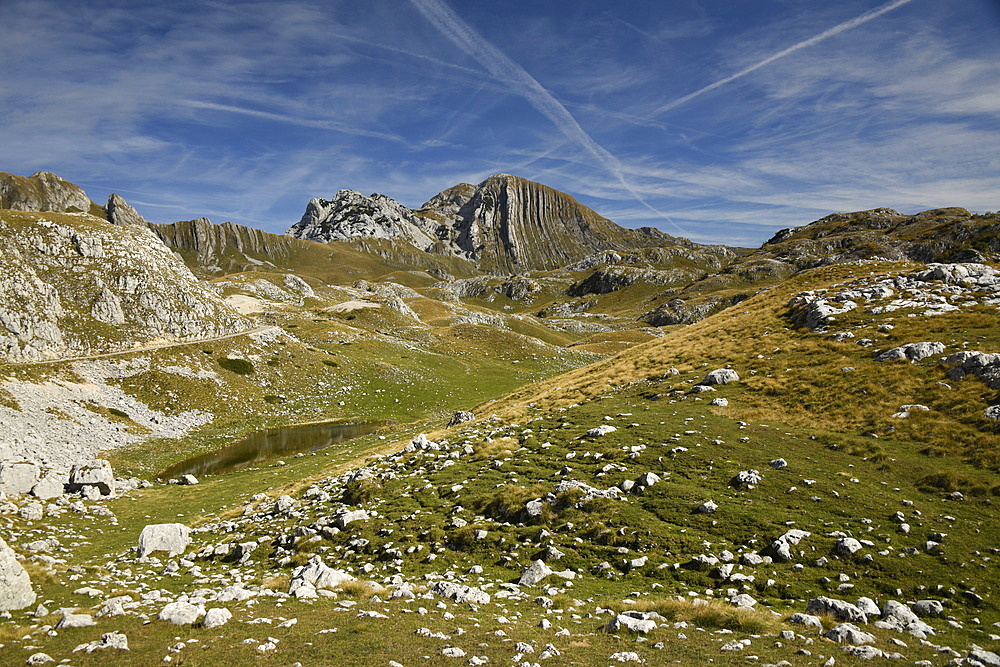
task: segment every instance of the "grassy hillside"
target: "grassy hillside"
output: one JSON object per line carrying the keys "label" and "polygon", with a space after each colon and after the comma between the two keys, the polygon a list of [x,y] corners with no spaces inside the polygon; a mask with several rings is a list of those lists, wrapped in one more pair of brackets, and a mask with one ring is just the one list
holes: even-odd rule
{"label": "grassy hillside", "polygon": [[[437,447],[400,451],[416,432],[414,425],[383,431],[338,448],[207,480],[194,487],[159,485],[104,503],[116,521],[68,512],[54,520],[66,562],[31,566],[42,600],[85,608],[118,593],[136,600],[135,615],[101,618],[96,626],[44,635],[55,615],[33,619],[20,612],[1,626],[0,653],[19,657],[38,649],[74,663],[188,661],[199,664],[464,664],[474,657],[497,663],[612,665],[631,652],[649,664],[745,664],[752,655],[760,663],[869,664],[787,618],[821,595],[851,602],[939,600],[944,615],[922,619],[936,632],[924,641],[904,632],[859,623],[880,651],[937,665],[997,642],[996,520],[999,427],[983,415],[997,394],[976,378],[949,380],[937,354],[914,363],[875,361],[874,351],[920,341],[941,341],[947,354],[961,349],[1000,350],[996,306],[956,295],[957,311],[925,316],[921,307],[871,312],[886,301],[863,303],[820,332],[793,325],[788,303],[803,291],[855,289],[918,269],[910,264],[868,263],[808,271],[737,306],[601,362],[529,386],[475,408],[479,421],[427,433]],[[335,328],[336,313],[323,322],[286,319],[311,347],[280,363],[283,371],[321,358],[386,379],[386,368],[420,368],[429,383],[407,395],[404,381],[390,389],[410,404],[441,391],[475,404],[475,382],[463,386],[455,365],[485,359],[511,370],[532,356],[495,328],[496,344],[465,358],[459,343],[485,340],[454,325],[438,350],[377,341],[318,342],[323,330],[344,337],[358,318],[392,315],[367,308]],[[197,527],[185,557],[140,561],[129,551],[144,524],[177,520]],[[298,599],[285,595],[297,567],[316,557],[359,578],[328,597]],[[234,619],[218,629],[182,628],[154,618],[167,601],[182,595],[233,611]],[[649,635],[606,631],[605,624],[623,610],[656,611],[661,617]],[[131,652],[70,653],[73,647],[114,629],[128,634]],[[490,594],[490,602],[457,603],[430,592],[439,580],[473,586]],[[756,558],[791,528],[809,532],[782,560]],[[536,585],[512,586],[536,558],[573,579],[551,574]],[[741,379],[704,392],[692,391],[711,371],[730,365]],[[219,589],[238,580],[255,594],[247,601],[212,601]],[[7,514],[7,532],[25,544],[34,527]],[[249,541],[258,545],[243,564],[226,557],[235,545]],[[335,517],[359,509],[368,515],[334,529]],[[734,482],[738,472],[761,472],[751,489]],[[901,406],[920,403],[930,409],[898,416]],[[854,554],[838,547],[847,536],[859,541]],[[736,609],[737,595],[751,597],[754,609]],[[354,411],[381,401],[369,392]],[[695,511],[709,499],[718,506],[712,514]],[[282,493],[291,497],[284,510],[274,507]],[[824,631],[837,622],[823,614]],[[97,600],[81,590],[99,588]]]}

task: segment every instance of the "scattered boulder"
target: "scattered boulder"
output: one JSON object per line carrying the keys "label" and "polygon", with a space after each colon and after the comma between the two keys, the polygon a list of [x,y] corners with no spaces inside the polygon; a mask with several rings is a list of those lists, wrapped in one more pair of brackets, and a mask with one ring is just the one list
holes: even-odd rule
{"label": "scattered boulder", "polygon": [[450,427],[469,422],[474,421],[475,417],[474,413],[466,411],[458,411],[453,414],[448,424],[449,428]]}
{"label": "scattered boulder", "polygon": [[585,432],[585,437],[600,437],[617,431],[617,427],[605,424],[590,429]]}
{"label": "scattered boulder", "polygon": [[838,643],[845,643],[858,646],[863,645],[874,644],[877,640],[873,634],[862,631],[855,625],[851,623],[841,623],[830,630],[823,636]]}
{"label": "scattered boulder", "polygon": [[68,612],[63,614],[59,621],[55,625],[55,629],[89,627],[97,624],[90,614],[77,614]]}
{"label": "scattered boulder", "polygon": [[827,597],[823,596],[810,600],[807,605],[806,612],[810,614],[819,615],[829,614],[838,620],[844,621],[850,623],[867,623],[868,619],[867,615],[855,605],[848,602]]}
{"label": "scattered boulder", "polygon": [[735,370],[727,368],[712,370],[705,377],[701,384],[705,385],[726,384],[731,382],[735,382],[741,379]]}
{"label": "scattered boulder", "polygon": [[795,613],[788,618],[789,622],[802,625],[806,627],[812,627],[822,632],[823,628],[821,619],[817,616],[803,613]]}
{"label": "scattered boulder", "polygon": [[711,514],[716,512],[719,506],[712,500],[708,500],[695,508],[694,512],[701,514]]}
{"label": "scattered boulder", "polygon": [[722,407],[726,407],[730,404],[727,398],[722,397],[718,397],[711,400],[709,404],[713,406]]}
{"label": "scattered boulder", "polygon": [[344,571],[331,568],[325,564],[320,556],[316,555],[312,557],[308,563],[295,569],[290,582],[289,594],[300,598],[311,597],[317,597],[317,589],[333,590],[345,582],[355,580],[355,577]]}
{"label": "scattered boulder", "polygon": [[127,636],[117,631],[102,634],[102,639],[79,645],[73,649],[73,652],[84,651],[87,653],[91,653],[96,650],[108,649],[108,648],[127,651],[129,650]]}
{"label": "scattered boulder", "polygon": [[42,500],[49,500],[62,496],[69,478],[65,472],[61,471],[50,471],[41,477],[37,483],[31,488],[31,494]]}
{"label": "scattered boulder", "polygon": [[158,613],[158,620],[168,621],[179,626],[195,624],[205,613],[204,605],[194,605],[186,601],[174,601],[168,604]]}
{"label": "scattered boulder", "polygon": [[945,344],[938,342],[920,342],[918,343],[911,343],[877,354],[876,360],[881,362],[883,361],[906,360],[915,363],[930,356],[943,353],[945,349]]}
{"label": "scattered boulder", "polygon": [[842,537],[837,540],[834,545],[834,552],[839,555],[850,555],[855,553],[863,548],[863,545],[857,539],[849,537]]}
{"label": "scattered boulder", "polygon": [[658,627],[656,621],[652,619],[659,616],[658,614],[646,612],[628,611],[617,615],[610,620],[606,625],[606,630],[612,633],[623,631],[631,632],[637,634],[646,634]]}
{"label": "scattered boulder", "polygon": [[752,489],[762,481],[762,476],[760,472],[756,470],[746,470],[738,473],[730,482],[731,486],[742,489]]}
{"label": "scattered boulder", "polygon": [[532,564],[527,567],[522,573],[517,583],[522,586],[533,586],[537,584],[545,578],[554,573],[542,560],[535,560]]}
{"label": "scattered boulder", "polygon": [[103,496],[113,495],[115,488],[113,471],[109,461],[101,459],[95,459],[86,463],[76,465],[71,469],[69,487],[71,491],[84,492],[89,489],[97,490]]}
{"label": "scattered boulder", "polygon": [[18,610],[29,606],[35,602],[36,596],[32,589],[29,576],[17,559],[14,551],[0,537],[0,611]]}
{"label": "scattered boulder", "polygon": [[9,495],[28,494],[38,481],[40,471],[38,465],[31,461],[2,461],[0,465],[0,492]]}
{"label": "scattered boulder", "polygon": [[184,485],[195,485],[199,483],[199,480],[194,475],[190,474],[185,474],[180,477],[179,484]]}
{"label": "scattered boulder", "polygon": [[142,558],[154,552],[161,551],[166,551],[173,555],[178,555],[184,552],[191,542],[190,533],[190,528],[180,523],[171,523],[169,524],[151,524],[144,527],[140,535],[138,543],[138,557]]}
{"label": "scattered boulder", "polygon": [[944,608],[942,603],[936,600],[926,599],[917,601],[912,608],[915,614],[920,617],[940,616],[943,612]]}
{"label": "scattered boulder", "polygon": [[232,618],[232,614],[227,608],[212,608],[207,611],[203,620],[203,627],[207,629],[216,628],[224,625]]}
{"label": "scattered boulder", "polygon": [[769,466],[777,470],[785,468],[788,464],[784,458],[780,458],[769,461]]}
{"label": "scattered boulder", "polygon": [[488,604],[491,598],[487,593],[478,588],[468,586],[452,582],[438,581],[431,587],[430,592],[439,596],[454,600],[459,603]]}

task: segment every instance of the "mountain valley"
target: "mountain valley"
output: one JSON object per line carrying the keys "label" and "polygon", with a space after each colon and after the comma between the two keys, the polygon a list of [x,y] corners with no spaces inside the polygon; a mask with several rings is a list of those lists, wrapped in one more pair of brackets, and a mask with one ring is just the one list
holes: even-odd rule
{"label": "mountain valley", "polygon": [[[330,199],[315,197],[285,235],[205,219],[152,224],[117,194],[102,207],[55,173],[0,174],[0,233],[6,270],[0,281],[0,657],[3,664],[559,665],[672,664],[852,665],[892,660],[924,665],[1000,665],[997,499],[1000,489],[1000,213],[975,214],[958,207],[907,214],[884,208],[835,215],[779,232],[759,249],[699,244],[651,229],[625,229],[557,190],[506,173],[450,187],[413,210],[386,196],[342,190]],[[347,441],[206,476],[162,472],[258,431],[318,423],[361,424],[368,432]]]}

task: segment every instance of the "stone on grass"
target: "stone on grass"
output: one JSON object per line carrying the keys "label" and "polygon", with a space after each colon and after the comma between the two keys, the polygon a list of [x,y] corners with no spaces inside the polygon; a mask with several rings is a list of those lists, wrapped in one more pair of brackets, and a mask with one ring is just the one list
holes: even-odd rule
{"label": "stone on grass", "polygon": [[796,613],[789,617],[789,622],[802,625],[806,627],[812,627],[822,632],[823,628],[821,619],[817,616],[803,613]]}
{"label": "stone on grass", "polygon": [[165,605],[158,615],[158,620],[168,621],[176,625],[190,625],[198,621],[205,613],[204,605],[194,605],[185,601],[176,601]]}
{"label": "stone on grass", "polygon": [[41,477],[31,490],[31,494],[42,500],[50,500],[62,496],[65,490],[65,486],[68,481],[68,476],[65,472],[59,471],[50,471]]}
{"label": "stone on grass", "polygon": [[295,569],[291,579],[289,593],[298,597],[315,597],[318,589],[334,590],[339,586],[346,582],[355,580],[355,577],[344,571],[331,568],[325,564],[320,556],[316,555],[312,557],[308,563]]}
{"label": "stone on grass", "polygon": [[346,512],[336,518],[335,523],[336,527],[343,529],[349,524],[356,521],[367,521],[370,517],[367,511],[360,509]]}
{"label": "stone on grass", "polygon": [[195,485],[199,483],[199,481],[194,475],[190,474],[183,474],[178,482],[182,485]]}
{"label": "stone on grass", "polygon": [[190,528],[180,523],[170,523],[168,524],[151,524],[144,527],[140,535],[138,543],[138,557],[142,558],[154,552],[161,551],[166,551],[173,555],[178,555],[184,552],[191,542],[190,533]]}
{"label": "stone on grass", "polygon": [[617,431],[617,427],[605,424],[590,429],[585,432],[585,437],[600,437]]}
{"label": "stone on grass", "polygon": [[877,641],[876,637],[870,633],[865,632],[852,623],[841,623],[830,630],[823,636],[838,643],[845,643],[855,645],[861,645],[872,644]]}
{"label": "stone on grass", "polygon": [[474,413],[466,411],[458,411],[453,414],[448,425],[449,427],[469,422],[474,421],[475,417]]}
{"label": "stone on grass", "polygon": [[94,626],[96,623],[91,615],[87,614],[64,613],[60,620],[55,624],[56,629],[69,628],[76,628]]}
{"label": "stone on grass", "polygon": [[0,465],[0,492],[9,495],[25,494],[30,492],[39,479],[39,468],[36,463],[29,461],[2,461]]}
{"label": "stone on grass", "polygon": [[729,400],[723,397],[719,397],[711,400],[709,404],[712,406],[727,407],[729,404]]}
{"label": "stone on grass", "polygon": [[876,647],[867,645],[857,646],[851,645],[841,647],[843,651],[859,659],[865,660],[869,660],[877,658],[889,657]]}
{"label": "stone on grass", "polygon": [[40,653],[35,653],[29,656],[25,664],[31,666],[43,665],[50,662],[55,662],[55,659],[44,653],[38,652]]}
{"label": "stone on grass", "polygon": [[84,651],[91,654],[94,650],[113,649],[129,651],[127,636],[117,631],[102,634],[102,639],[76,646],[72,652]]}
{"label": "stone on grass", "polygon": [[700,505],[694,509],[695,513],[704,514],[711,514],[717,512],[718,506],[713,500],[708,500]]}
{"label": "stone on grass", "polygon": [[730,485],[737,488],[748,489],[752,489],[761,482],[762,476],[758,470],[746,470],[740,472],[731,480]]}
{"label": "stone on grass", "polygon": [[845,601],[830,598],[825,596],[821,596],[810,600],[807,605],[806,612],[812,614],[819,615],[828,614],[841,621],[867,623],[868,619],[867,615],[855,605]]}
{"label": "stone on grass", "polygon": [[1000,404],[987,407],[984,412],[984,416],[989,419],[996,421],[1000,421]]}
{"label": "stone on grass", "polygon": [[232,613],[227,608],[212,608],[207,611],[203,620],[203,627],[209,629],[225,625],[232,617]]}
{"label": "stone on grass", "polygon": [[488,604],[491,598],[488,594],[480,589],[453,582],[438,581],[431,587],[430,592],[439,596],[451,599],[459,603]]}
{"label": "stone on grass", "polygon": [[849,537],[842,537],[837,540],[834,545],[834,551],[839,555],[850,555],[855,553],[863,548],[863,546],[857,539]]}
{"label": "stone on grass", "polygon": [[739,381],[739,376],[735,370],[725,368],[710,371],[705,377],[701,384],[705,385],[724,384],[732,382]]}
{"label": "stone on grass", "polygon": [[535,560],[532,564],[527,567],[522,573],[517,583],[522,586],[533,586],[537,584],[545,578],[554,573],[542,560]]}
{"label": "stone on grass", "polygon": [[36,596],[32,589],[29,576],[17,559],[15,552],[0,537],[0,611],[18,610],[29,606],[35,602]]}
{"label": "stone on grass", "polygon": [[617,615],[606,624],[606,630],[612,633],[622,631],[631,632],[637,634],[645,634],[657,628],[657,623],[642,612],[626,612]]}
{"label": "stone on grass", "polygon": [[944,608],[942,603],[937,600],[926,599],[917,601],[913,606],[913,610],[917,616],[923,617],[936,616],[940,616],[943,612]]}
{"label": "stone on grass", "polygon": [[101,459],[95,459],[85,463],[76,465],[71,469],[69,484],[71,491],[85,491],[89,489],[95,490],[104,496],[113,495],[115,488],[113,471],[109,461]]}
{"label": "stone on grass", "polygon": [[877,355],[876,360],[881,362],[884,361],[907,360],[914,363],[930,356],[942,353],[945,348],[944,344],[939,342],[920,342],[908,344],[888,350]]}
{"label": "stone on grass", "polygon": [[769,461],[769,466],[777,470],[777,469],[781,469],[787,467],[787,461],[783,458],[780,458]]}

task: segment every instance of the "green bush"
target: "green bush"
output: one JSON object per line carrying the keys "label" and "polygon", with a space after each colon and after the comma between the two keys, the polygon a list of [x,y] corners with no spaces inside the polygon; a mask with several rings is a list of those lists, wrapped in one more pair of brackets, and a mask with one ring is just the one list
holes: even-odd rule
{"label": "green bush", "polygon": [[235,359],[223,357],[218,359],[219,366],[228,371],[241,375],[249,375],[254,373],[254,369],[253,365],[250,361],[243,359]]}

